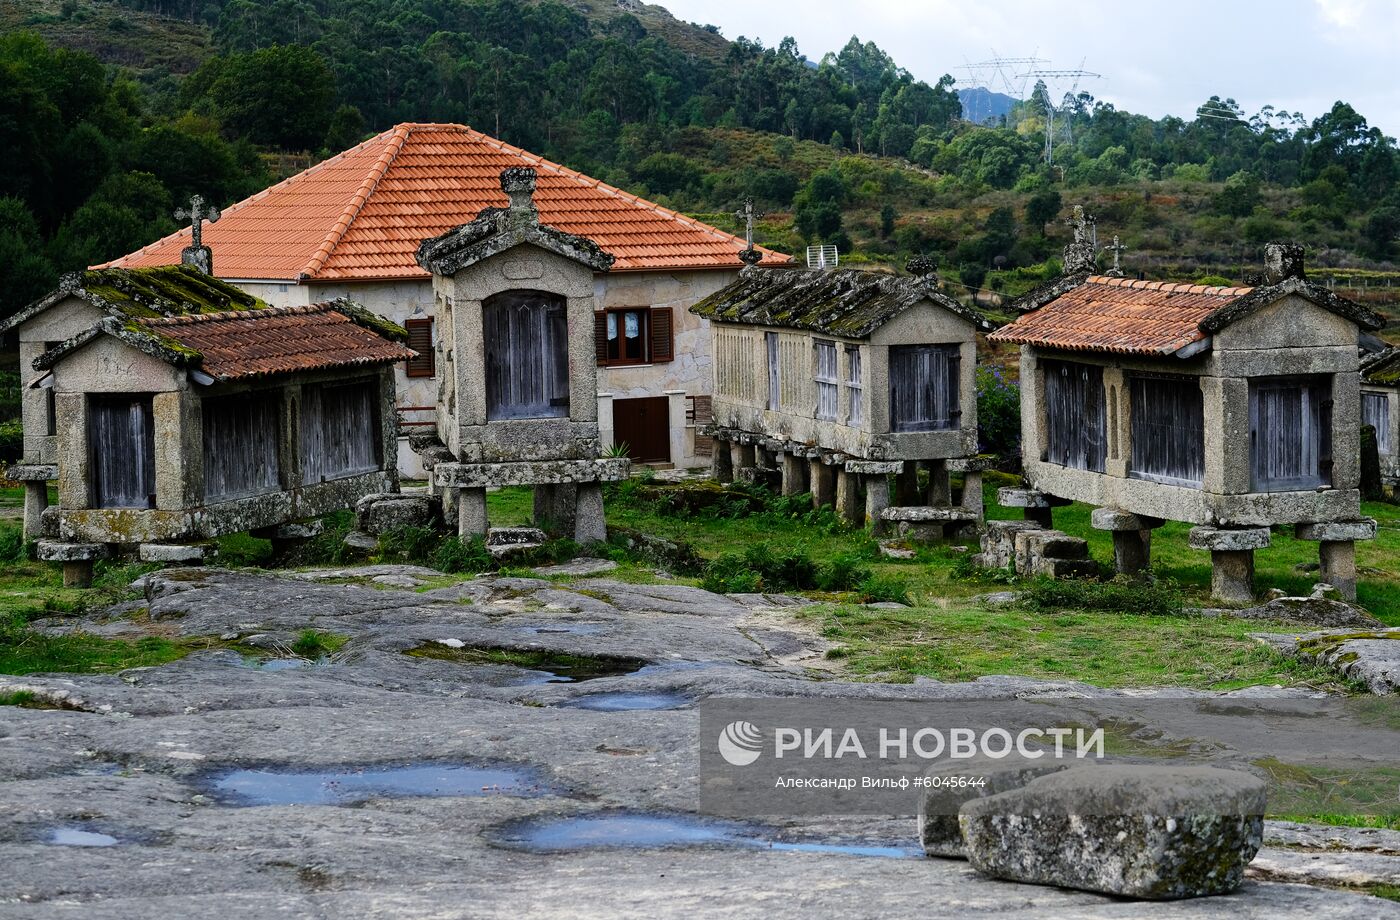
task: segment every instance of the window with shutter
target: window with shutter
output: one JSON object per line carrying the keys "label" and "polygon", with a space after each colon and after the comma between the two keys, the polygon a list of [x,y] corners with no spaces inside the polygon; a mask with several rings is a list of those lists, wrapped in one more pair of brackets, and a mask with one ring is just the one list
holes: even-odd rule
{"label": "window with shutter", "polygon": [[405,325],[408,335],[407,346],[419,355],[405,362],[405,376],[416,378],[435,377],[435,360],[433,334],[434,319],[430,318],[417,318],[406,320]]}
{"label": "window with shutter", "polygon": [[897,432],[920,432],[957,429],[961,423],[960,390],[961,382],[959,346],[955,344],[891,346],[889,352],[890,401],[890,430]]}
{"label": "window with shutter", "polygon": [[1389,397],[1386,393],[1362,392],[1362,423],[1371,425],[1375,430],[1378,452],[1382,454],[1390,454],[1392,450],[1391,443]]}
{"label": "window with shutter", "polygon": [[1204,474],[1204,424],[1202,391],[1197,377],[1135,375],[1130,379],[1131,477],[1184,486],[1201,486]]}
{"label": "window with shutter", "polygon": [[673,313],[670,307],[663,307],[650,309],[651,345],[650,362],[655,363],[671,362],[674,357]]}

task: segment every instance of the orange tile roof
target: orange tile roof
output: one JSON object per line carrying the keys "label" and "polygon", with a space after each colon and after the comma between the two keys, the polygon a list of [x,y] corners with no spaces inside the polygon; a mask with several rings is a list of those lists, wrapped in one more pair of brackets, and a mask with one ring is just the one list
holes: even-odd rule
{"label": "orange tile roof", "polygon": [[417,353],[355,322],[333,302],[306,306],[272,308],[136,320],[141,326],[202,354],[201,370],[219,380],[233,380],[299,371],[390,363],[415,357]]}
{"label": "orange tile roof", "polygon": [[1130,354],[1169,354],[1206,337],[1199,324],[1211,314],[1253,291],[1247,287],[1221,287],[1135,280],[1091,275],[1086,280],[988,336],[989,341],[1032,345],[1066,350],[1097,351]]}
{"label": "orange tile roof", "polygon": [[[502,168],[533,165],[538,172],[537,206],[542,223],[592,240],[616,258],[613,271],[742,268],[738,254],[745,244],[738,238],[461,125],[445,124],[402,124],[224,210],[220,220],[203,228],[203,242],[213,250],[214,269],[221,278],[330,281],[428,277],[413,259],[420,242],[474,219],[481,209],[509,204],[498,182]],[[177,263],[191,235],[187,228],[109,264],[123,268]],[[788,263],[790,257],[765,250],[764,264]]]}

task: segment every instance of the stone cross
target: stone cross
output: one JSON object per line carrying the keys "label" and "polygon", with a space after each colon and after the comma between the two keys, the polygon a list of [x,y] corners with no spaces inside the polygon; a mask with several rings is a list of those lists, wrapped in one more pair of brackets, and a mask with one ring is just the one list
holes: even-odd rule
{"label": "stone cross", "polygon": [[1116,233],[1113,238],[1113,243],[1105,249],[1113,253],[1113,263],[1111,268],[1107,274],[1114,277],[1123,277],[1124,273],[1121,267],[1120,260],[1120,254],[1128,249],[1120,243],[1119,237]]}
{"label": "stone cross", "polygon": [[753,235],[754,221],[764,215],[755,212],[752,198],[745,198],[743,209],[733,213],[735,217],[744,222],[746,247],[740,254],[740,259],[750,265],[756,264],[763,256],[754,249]]}
{"label": "stone cross", "polygon": [[197,194],[191,197],[189,210],[181,208],[172,213],[177,220],[190,220],[192,227],[192,238],[191,247],[197,249],[202,246],[202,223],[206,220],[210,223],[215,223],[221,218],[221,212],[217,207],[211,205],[206,210],[204,199]]}
{"label": "stone cross", "polygon": [[1074,205],[1073,210],[1073,217],[1066,219],[1065,224],[1073,229],[1075,243],[1082,244],[1086,243],[1096,245],[1096,218],[1085,214],[1084,208],[1080,205]]}
{"label": "stone cross", "polygon": [[1089,273],[1093,272],[1097,253],[1096,240],[1096,221],[1094,217],[1086,215],[1082,206],[1074,205],[1072,217],[1064,222],[1073,229],[1073,241],[1063,249],[1063,271],[1066,276]]}

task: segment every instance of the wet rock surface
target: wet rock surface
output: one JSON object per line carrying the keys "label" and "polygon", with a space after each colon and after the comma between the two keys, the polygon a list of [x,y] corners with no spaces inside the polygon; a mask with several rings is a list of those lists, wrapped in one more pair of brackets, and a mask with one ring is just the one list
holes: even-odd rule
{"label": "wet rock surface", "polygon": [[[770,597],[760,606],[679,585],[634,585],[606,579],[469,578],[454,582],[428,569],[371,567],[282,576],[217,570],[165,570],[142,579],[149,619],[55,618],[46,628],[111,627],[111,634],[221,637],[257,648],[277,648],[309,628],[349,636],[346,645],[317,665],[277,670],[233,666],[217,651],[115,675],[0,677],[0,692],[27,688],[66,707],[49,711],[0,706],[0,861],[23,870],[0,873],[0,919],[78,918],[455,917],[848,917],[925,915],[934,904],[940,917],[1125,918],[1127,904],[1100,895],[992,880],[959,861],[910,858],[918,843],[915,818],[766,818],[760,828],[724,829],[722,841],[686,839],[696,821],[696,703],[710,696],[1005,700],[1036,693],[1104,693],[1081,684],[1001,678],[958,684],[883,685],[828,679],[821,640],[786,623]],[[1400,907],[1371,896],[1249,879],[1229,898],[1180,902],[1171,911],[1179,918],[1369,918],[1400,915]],[[516,666],[412,657],[404,652],[428,644],[642,660],[636,671],[577,682],[520,683]],[[239,799],[279,777],[295,777],[296,794],[265,805]]]}

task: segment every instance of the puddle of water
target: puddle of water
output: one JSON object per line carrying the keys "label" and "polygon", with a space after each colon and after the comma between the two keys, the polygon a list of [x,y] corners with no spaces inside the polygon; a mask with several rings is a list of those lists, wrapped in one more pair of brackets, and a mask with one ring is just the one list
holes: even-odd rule
{"label": "puddle of water", "polygon": [[689,698],[677,693],[655,692],[606,692],[581,696],[560,705],[564,707],[606,712],[648,710],[667,710],[681,707],[691,702]]}
{"label": "puddle of water", "polygon": [[528,626],[518,627],[518,631],[533,635],[552,634],[595,635],[602,631],[603,626],[587,624],[576,624],[572,625]]}
{"label": "puddle of water", "polygon": [[504,685],[535,685],[547,683],[570,683],[637,673],[645,670],[648,663],[639,659],[596,657],[533,649],[519,649],[476,647],[453,648],[436,643],[429,643],[406,651],[409,656],[449,661],[459,664],[508,666],[520,669],[521,679]]}
{"label": "puddle of water", "polygon": [[330,660],[326,658],[313,659],[299,658],[275,658],[244,658],[238,663],[238,667],[268,671],[279,671],[296,670],[329,666]]}
{"label": "puddle of water", "polygon": [[795,852],[890,858],[924,858],[923,850],[909,847],[811,842],[772,841],[767,830],[759,826],[733,821],[704,819],[696,816],[634,813],[611,813],[546,819],[527,819],[509,826],[501,836],[502,842],[511,847],[538,852],[560,852],[599,848],[671,848],[713,845]]}
{"label": "puddle of water", "polygon": [[231,769],[215,774],[211,782],[214,793],[225,804],[237,806],[275,805],[344,805],[376,798],[427,797],[469,797],[495,795],[531,797],[553,794],[560,791],[543,782],[528,768],[498,766],[488,767],[459,764],[412,764],[399,766],[345,767],[298,770],[257,769]]}
{"label": "puddle of water", "polygon": [[110,835],[68,827],[54,829],[46,840],[50,845],[76,847],[110,847],[118,844],[120,840]]}

